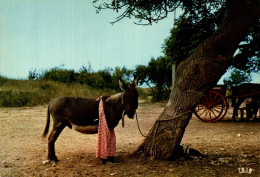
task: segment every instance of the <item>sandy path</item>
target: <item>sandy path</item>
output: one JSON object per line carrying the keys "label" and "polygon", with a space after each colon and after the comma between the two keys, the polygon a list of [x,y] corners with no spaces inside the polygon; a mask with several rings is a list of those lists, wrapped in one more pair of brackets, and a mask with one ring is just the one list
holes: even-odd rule
{"label": "sandy path", "polygon": [[[238,168],[245,168],[252,169],[252,176],[260,175],[260,122],[232,122],[229,114],[223,121],[215,123],[205,123],[193,116],[186,130],[182,144],[189,145],[207,155],[207,158],[188,161],[181,160],[172,162],[164,161],[153,161],[142,159],[128,158],[127,154],[133,151],[144,138],[139,134],[136,124],[137,121],[126,119],[125,128],[122,128],[121,124],[116,128],[117,144],[117,152],[120,163],[108,165],[101,165],[99,161],[95,158],[96,142],[97,135],[86,135],[73,131],[66,127],[60,136],[56,143],[56,154],[60,161],[54,166],[41,164],[46,157],[47,153],[47,139],[42,139],[41,135],[45,125],[46,115],[46,106],[39,106],[35,107],[13,108],[0,108],[0,163],[0,176],[197,176],[222,176],[221,173],[230,176],[239,176]],[[152,125],[163,109],[162,105],[158,103],[156,104],[140,104],[138,111],[138,115],[141,128],[144,134],[147,134]]]}

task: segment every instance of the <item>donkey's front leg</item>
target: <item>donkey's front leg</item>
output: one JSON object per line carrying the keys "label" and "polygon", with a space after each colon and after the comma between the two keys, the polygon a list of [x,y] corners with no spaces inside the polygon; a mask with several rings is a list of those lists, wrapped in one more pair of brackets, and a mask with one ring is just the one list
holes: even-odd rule
{"label": "donkey's front leg", "polygon": [[53,128],[49,136],[48,141],[48,153],[47,160],[42,162],[44,163],[42,164],[46,164],[48,163],[53,164],[58,161],[58,160],[55,154],[55,142],[62,131],[65,127],[66,125],[62,123],[59,123],[58,125]]}

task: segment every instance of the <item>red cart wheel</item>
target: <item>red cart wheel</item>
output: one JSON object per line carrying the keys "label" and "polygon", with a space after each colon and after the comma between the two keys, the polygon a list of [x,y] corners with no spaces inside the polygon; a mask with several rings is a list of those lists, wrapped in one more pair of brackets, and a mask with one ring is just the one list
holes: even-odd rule
{"label": "red cart wheel", "polygon": [[225,97],[219,93],[214,91],[210,91],[210,93],[206,95],[202,101],[196,107],[194,112],[197,117],[201,120],[205,122],[216,122],[220,120],[226,115],[227,111],[227,103]]}

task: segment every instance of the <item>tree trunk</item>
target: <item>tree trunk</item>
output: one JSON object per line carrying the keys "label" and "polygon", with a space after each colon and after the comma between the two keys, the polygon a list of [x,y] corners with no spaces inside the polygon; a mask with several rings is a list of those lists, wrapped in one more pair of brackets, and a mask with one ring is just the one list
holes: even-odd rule
{"label": "tree trunk", "polygon": [[191,56],[180,64],[177,69],[175,84],[170,95],[170,99],[163,112],[159,117],[143,142],[134,153],[140,153],[151,158],[168,159],[172,159],[176,157],[185,129],[188,124],[195,106],[206,93],[215,86],[222,75],[226,72],[227,68],[231,65],[232,57],[240,42],[247,33],[250,27],[259,20],[260,4],[260,0],[253,0],[249,1],[241,0],[227,0],[227,13],[222,23],[217,31],[209,38],[199,45]]}

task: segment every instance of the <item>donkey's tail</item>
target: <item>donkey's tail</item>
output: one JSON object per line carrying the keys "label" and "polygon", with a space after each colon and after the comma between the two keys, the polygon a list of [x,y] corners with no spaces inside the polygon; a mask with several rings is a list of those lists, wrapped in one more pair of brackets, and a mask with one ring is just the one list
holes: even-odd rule
{"label": "donkey's tail", "polygon": [[44,131],[42,135],[42,137],[46,137],[47,134],[49,130],[50,120],[50,113],[49,109],[50,105],[49,103],[47,110],[46,123],[46,125]]}

